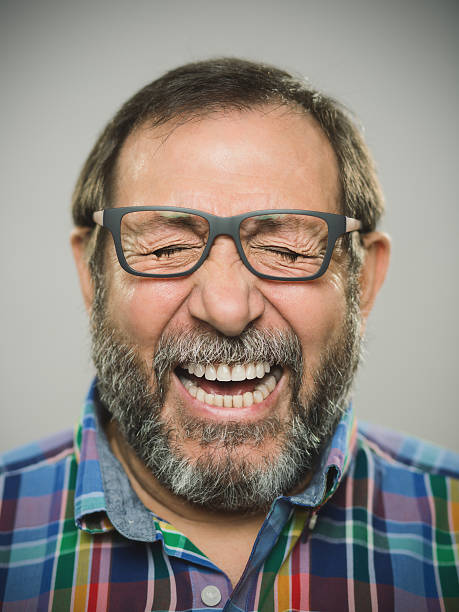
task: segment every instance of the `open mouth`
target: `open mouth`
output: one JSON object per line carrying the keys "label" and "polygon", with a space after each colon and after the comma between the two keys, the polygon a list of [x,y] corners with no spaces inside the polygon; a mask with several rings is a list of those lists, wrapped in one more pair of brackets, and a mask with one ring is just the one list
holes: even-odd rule
{"label": "open mouth", "polygon": [[272,366],[266,362],[259,362],[255,363],[230,365],[224,364],[207,365],[196,363],[192,363],[176,367],[176,373],[181,383],[192,397],[211,406],[230,408],[237,408],[248,407],[262,402],[273,392],[282,375],[282,368],[278,366]]}

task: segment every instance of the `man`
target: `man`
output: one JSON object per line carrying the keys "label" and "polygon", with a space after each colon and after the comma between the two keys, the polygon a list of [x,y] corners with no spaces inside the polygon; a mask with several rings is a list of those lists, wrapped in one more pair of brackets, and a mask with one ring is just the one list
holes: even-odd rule
{"label": "man", "polygon": [[371,157],[356,127],[341,106],[283,71],[233,58],[184,65],[145,87],[123,106],[98,139],[81,173],[74,195],[72,244],[86,306],[91,317],[93,357],[97,371],[76,436],[63,435],[4,456],[1,597],[5,610],[452,610],[459,605],[456,561],[459,491],[457,457],[416,440],[368,427],[357,429],[349,398],[367,318],[388,266],[389,239],[375,228],[384,208]]}

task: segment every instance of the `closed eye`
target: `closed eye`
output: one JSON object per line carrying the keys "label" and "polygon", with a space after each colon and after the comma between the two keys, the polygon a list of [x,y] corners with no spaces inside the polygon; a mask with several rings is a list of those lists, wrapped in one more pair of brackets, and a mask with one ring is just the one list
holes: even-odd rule
{"label": "closed eye", "polygon": [[279,255],[286,260],[292,262],[296,262],[299,258],[303,259],[314,259],[320,256],[319,255],[311,254],[303,254],[284,248],[267,247],[263,247],[262,251],[263,250],[274,254]]}
{"label": "closed eye", "polygon": [[149,253],[143,254],[146,256],[150,255],[154,255],[159,258],[162,257],[169,257],[175,254],[186,250],[190,250],[192,247],[186,247],[175,245],[176,246],[164,247],[156,250]]}
{"label": "closed eye", "polygon": [[274,254],[279,255],[283,258],[289,261],[293,262],[297,260],[300,255],[297,253],[293,251],[286,249],[271,248],[265,247],[264,250]]}

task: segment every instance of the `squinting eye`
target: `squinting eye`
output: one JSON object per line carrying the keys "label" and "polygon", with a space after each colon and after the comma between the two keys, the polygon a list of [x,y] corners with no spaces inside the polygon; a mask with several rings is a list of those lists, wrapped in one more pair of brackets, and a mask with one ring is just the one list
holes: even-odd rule
{"label": "squinting eye", "polygon": [[275,255],[278,255],[289,261],[293,262],[297,260],[299,256],[301,255],[293,251],[277,249],[273,247],[266,247],[264,250]]}
{"label": "squinting eye", "polygon": [[156,250],[151,253],[152,254],[158,257],[164,256],[169,257],[176,253],[177,253],[181,251],[186,250],[186,247],[180,247],[176,246],[178,247],[166,247]]}

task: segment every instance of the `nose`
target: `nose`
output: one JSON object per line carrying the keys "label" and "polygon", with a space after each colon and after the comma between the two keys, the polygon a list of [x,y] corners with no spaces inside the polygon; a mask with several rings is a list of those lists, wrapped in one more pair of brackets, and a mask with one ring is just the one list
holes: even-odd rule
{"label": "nose", "polygon": [[231,238],[224,236],[219,236],[215,241],[207,259],[193,275],[195,283],[188,302],[189,313],[192,317],[211,326],[221,333],[227,336],[236,336],[242,333],[246,327],[257,319],[263,314],[265,306],[263,297],[256,285],[256,278],[244,265],[240,258],[235,245]]}

